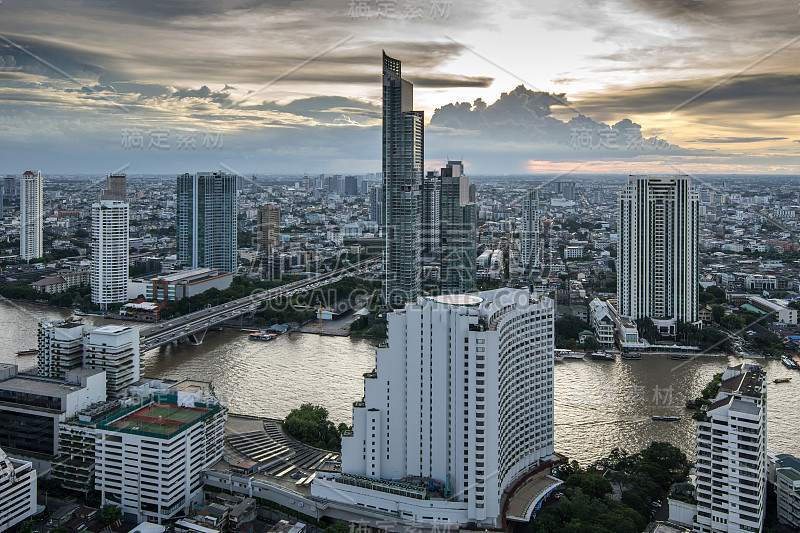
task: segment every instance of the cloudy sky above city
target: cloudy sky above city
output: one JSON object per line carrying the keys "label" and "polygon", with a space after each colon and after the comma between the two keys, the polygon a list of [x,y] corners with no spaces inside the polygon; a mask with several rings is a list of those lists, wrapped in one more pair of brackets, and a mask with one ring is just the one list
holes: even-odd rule
{"label": "cloudy sky above city", "polygon": [[566,172],[585,173],[800,173],[799,88],[800,24],[797,0],[756,3],[737,0],[480,1],[456,0],[169,1],[1,0],[0,13],[0,173],[19,173],[28,168],[55,174],[84,173],[102,174],[125,167],[129,173],[171,173],[225,168],[245,174],[359,173],[380,171],[380,50],[403,61],[403,76],[415,85],[415,108],[426,111],[425,166],[436,169],[448,158],[464,160],[470,173],[488,175]]}

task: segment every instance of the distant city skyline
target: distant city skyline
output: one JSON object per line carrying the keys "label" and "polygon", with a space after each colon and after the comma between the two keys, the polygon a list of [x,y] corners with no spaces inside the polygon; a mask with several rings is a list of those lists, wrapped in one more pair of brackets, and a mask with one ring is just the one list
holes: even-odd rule
{"label": "distant city skyline", "polygon": [[797,173],[800,169],[800,135],[796,123],[797,4],[783,1],[766,8],[739,0],[721,5],[709,2],[661,5],[639,0],[612,0],[603,4],[540,2],[534,12],[520,0],[497,6],[471,0],[424,2],[421,10],[410,12],[401,0],[381,11],[376,2],[304,2],[302,6],[261,4],[253,2],[172,4],[75,2],[68,6],[7,0],[0,7],[0,141],[5,148],[3,175],[37,167],[44,173],[110,173],[128,164],[128,173],[177,173],[229,166],[239,173],[365,173],[380,169],[380,73],[373,59],[382,48],[408,65],[405,77],[417,87],[417,108],[426,112],[426,170],[440,168],[449,159],[464,159],[468,175],[566,172],[613,173],[682,173]]}

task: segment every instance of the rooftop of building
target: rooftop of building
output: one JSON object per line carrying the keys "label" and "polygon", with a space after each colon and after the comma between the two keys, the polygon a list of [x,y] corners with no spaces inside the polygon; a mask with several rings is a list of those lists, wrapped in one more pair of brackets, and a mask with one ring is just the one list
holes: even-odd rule
{"label": "rooftop of building", "polygon": [[793,482],[800,481],[800,471],[796,470],[791,467],[783,467],[776,469],[776,473],[777,472],[793,481]]}
{"label": "rooftop of building", "polygon": [[214,408],[194,407],[179,406],[174,404],[155,402],[146,402],[145,404],[122,412],[121,416],[111,417],[97,425],[101,429],[119,431],[126,433],[150,435],[167,438],[179,432],[212,412]]}
{"label": "rooftop of building", "polygon": [[132,326],[112,325],[105,325],[92,330],[91,333],[110,334],[120,334],[132,330],[133,328]]}
{"label": "rooftop of building", "polygon": [[785,468],[789,468],[794,470],[800,474],[800,458],[795,457],[791,455],[785,454],[779,454],[778,457],[780,461],[780,467]]}
{"label": "rooftop of building", "polygon": [[[46,395],[54,397],[63,397],[72,392],[79,390],[84,387],[78,382],[75,382],[34,376],[22,375],[14,375],[7,379],[0,381],[0,389]],[[71,375],[86,376],[91,376],[105,371],[104,370],[82,369],[77,369],[70,372]]]}
{"label": "rooftop of building", "polygon": [[211,383],[209,382],[186,379],[179,382],[169,387],[169,389],[181,392],[193,393],[202,392],[204,396],[211,394]]}
{"label": "rooftop of building", "polygon": [[432,298],[438,303],[451,305],[468,306],[473,306],[478,305],[484,301],[484,298],[475,295],[465,294],[453,294],[449,295],[442,295]]}
{"label": "rooftop of building", "polygon": [[764,374],[762,370],[749,370],[726,380],[721,383],[720,391],[729,394],[740,394],[746,396],[760,397],[762,393],[763,378]]}

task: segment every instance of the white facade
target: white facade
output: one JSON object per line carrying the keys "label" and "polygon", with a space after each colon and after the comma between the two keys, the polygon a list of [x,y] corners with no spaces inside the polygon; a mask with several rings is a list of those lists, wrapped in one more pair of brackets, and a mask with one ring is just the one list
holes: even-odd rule
{"label": "white facade", "polygon": [[598,342],[605,347],[609,347],[615,345],[615,324],[612,313],[607,303],[595,297],[589,304],[590,318],[590,324],[594,330]]}
{"label": "white facade", "polygon": [[522,230],[521,238],[522,242],[522,257],[520,265],[524,272],[529,275],[532,271],[541,269],[539,235],[540,230],[539,209],[539,197],[537,188],[529,188],[523,201]]}
{"label": "white facade", "polygon": [[139,330],[137,326],[127,326],[111,325],[99,327],[86,326],[67,321],[44,321],[39,324],[38,342],[37,369],[40,376],[59,379],[64,379],[70,370],[82,368],[105,370],[107,380],[107,395],[112,398],[122,396],[127,388],[140,379],[140,353]]}
{"label": "white facade", "polygon": [[767,482],[766,443],[766,388],[764,371],[759,366],[744,364],[739,367],[728,369],[723,375],[723,381],[715,401],[708,407],[705,418],[697,423],[696,455],[697,489],[697,515],[693,530],[698,533],[720,533],[759,532],[763,528],[765,511]]}
{"label": "white facade", "polygon": [[628,185],[620,192],[619,207],[619,246],[617,262],[617,289],[620,314],[633,318],[650,317],[665,332],[673,332],[677,321],[693,323],[698,320],[698,217],[699,197],[688,176],[645,176],[629,176]]}
{"label": "white facade", "polygon": [[92,302],[98,304],[103,308],[108,304],[126,302],[128,294],[129,239],[129,203],[113,200],[105,200],[92,204],[92,257],[91,286]]}
{"label": "white facade", "polygon": [[40,171],[25,171],[20,180],[20,258],[27,260],[43,257],[43,179]]}
{"label": "white facade", "polygon": [[431,523],[465,524],[471,522],[494,526],[501,515],[501,496],[522,476],[553,455],[553,303],[547,298],[536,299],[526,290],[503,289],[481,293],[423,298],[389,315],[388,345],[376,349],[377,370],[365,378],[365,401],[355,403],[353,433],[343,438],[341,474],[319,472],[312,485],[313,496],[341,502],[353,501],[379,509],[401,510],[403,519]]}
{"label": "white facade", "polygon": [[84,366],[88,368],[105,370],[107,377],[107,393],[110,398],[122,396],[130,385],[139,380],[140,376],[140,347],[138,326],[127,326],[110,325],[87,330],[84,348]]}
{"label": "white facade", "polygon": [[96,488],[101,492],[103,504],[110,503],[120,506],[125,516],[136,520],[160,523],[188,510],[195,504],[203,502],[201,471],[212,466],[222,458],[224,425],[227,411],[219,404],[193,404],[194,408],[156,404],[160,407],[184,411],[197,410],[198,418],[176,427],[172,433],[148,433],[127,421],[144,419],[154,404],[146,404],[142,408],[96,425]]}
{"label": "white facade", "polygon": [[37,476],[31,462],[18,460],[10,458],[0,449],[0,531],[4,531],[32,516],[36,512],[37,502]]}
{"label": "white facade", "polygon": [[63,379],[68,371],[83,366],[84,336],[85,326],[77,323],[64,321],[41,321],[38,326],[37,343],[37,372],[39,376],[52,378]]}

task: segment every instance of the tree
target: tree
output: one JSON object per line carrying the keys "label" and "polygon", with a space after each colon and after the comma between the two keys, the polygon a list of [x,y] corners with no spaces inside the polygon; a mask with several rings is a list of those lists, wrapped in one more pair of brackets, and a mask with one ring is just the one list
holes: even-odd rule
{"label": "tree", "polygon": [[649,317],[643,317],[636,320],[639,336],[651,343],[655,343],[659,340],[660,336],[658,329]]}
{"label": "tree", "polygon": [[587,335],[584,340],[584,348],[588,351],[595,351],[600,348],[600,344],[594,336],[589,336]]}
{"label": "tree", "polygon": [[287,434],[299,441],[312,446],[337,451],[341,449],[341,433],[328,418],[328,411],[323,407],[307,403],[302,405],[299,409],[292,410],[285,420],[283,427]]}
{"label": "tree", "polygon": [[725,308],[721,305],[715,304],[711,306],[712,317],[715,323],[720,323],[721,319],[725,316]]}
{"label": "tree", "polygon": [[114,523],[122,519],[122,512],[120,508],[114,505],[109,503],[102,506],[100,514],[101,514],[101,518],[104,524],[107,525]]}
{"label": "tree", "polygon": [[588,323],[573,315],[566,315],[555,322],[555,333],[565,338],[578,339],[582,331],[588,329],[589,325]]}
{"label": "tree", "polygon": [[33,533],[35,525],[34,521],[29,519],[25,521],[20,524],[18,532],[21,533]]}
{"label": "tree", "polygon": [[734,314],[730,314],[721,318],[719,322],[721,326],[729,330],[733,331],[737,331],[741,329],[744,325],[744,321],[741,316]]}
{"label": "tree", "polygon": [[90,234],[89,233],[86,229],[82,228],[78,228],[75,232],[74,236],[80,239],[84,239],[88,238]]}
{"label": "tree", "polygon": [[350,533],[351,529],[350,525],[346,522],[342,521],[336,521],[326,527],[325,530],[326,533]]}

